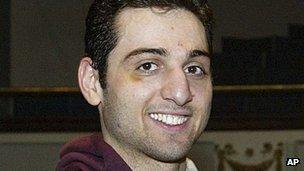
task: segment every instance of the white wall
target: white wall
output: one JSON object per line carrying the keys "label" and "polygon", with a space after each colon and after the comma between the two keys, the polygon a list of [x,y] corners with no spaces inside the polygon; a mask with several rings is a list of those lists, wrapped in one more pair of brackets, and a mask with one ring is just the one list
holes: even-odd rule
{"label": "white wall", "polygon": [[83,41],[85,25],[85,19],[90,1],[86,0],[29,0],[25,1],[11,1],[11,19],[12,23],[11,38],[11,86],[76,86],[76,73],[80,57],[84,54],[84,45]]}
{"label": "white wall", "polygon": [[[76,86],[76,74],[79,60],[84,51],[83,39],[85,26],[84,21],[88,8],[92,0],[38,0],[16,1],[11,1],[11,6],[12,10],[11,15],[12,24],[11,37],[11,86]],[[218,53],[221,49],[221,36],[228,36],[245,37],[249,38],[268,36],[272,35],[287,36],[287,23],[300,23],[304,24],[304,6],[302,0],[221,0],[209,0],[214,11],[216,23],[215,34],[215,48]]]}
{"label": "white wall", "polygon": [[287,23],[299,23],[304,24],[304,4],[303,0],[228,0],[209,0],[210,4],[214,10],[215,19],[216,24],[215,33],[215,45],[216,51],[220,51],[221,46],[220,45],[222,36],[233,36],[237,37],[250,38],[270,36],[274,35],[281,36],[287,36]]}

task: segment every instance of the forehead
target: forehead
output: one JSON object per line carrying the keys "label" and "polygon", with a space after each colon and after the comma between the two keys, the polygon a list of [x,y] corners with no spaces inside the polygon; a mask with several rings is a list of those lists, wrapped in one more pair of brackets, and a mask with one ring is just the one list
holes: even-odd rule
{"label": "forehead", "polygon": [[204,27],[197,17],[191,12],[186,10],[180,9],[173,9],[166,12],[159,11],[148,8],[126,8],[118,15],[116,24],[118,31],[119,38],[117,48],[122,50],[129,51],[138,48],[149,48],[153,47],[156,48],[161,47],[166,49],[170,51],[177,51],[183,49],[189,50],[196,49],[201,49],[208,51],[206,38],[205,31]]}

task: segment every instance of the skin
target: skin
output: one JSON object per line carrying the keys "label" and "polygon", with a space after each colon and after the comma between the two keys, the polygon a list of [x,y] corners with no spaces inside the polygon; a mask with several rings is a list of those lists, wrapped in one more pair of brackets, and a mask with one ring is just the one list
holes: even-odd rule
{"label": "skin", "polygon": [[[191,147],[201,134],[207,123],[211,107],[212,91],[212,86],[210,68],[210,56],[199,53],[190,57],[191,52],[195,50],[208,53],[206,34],[202,23],[189,11],[178,9],[158,13],[156,9],[144,8],[129,8],[122,11],[118,16],[116,25],[118,29],[119,39],[118,44],[110,54],[108,59],[107,88],[103,90],[100,85],[97,71],[91,68],[92,61],[88,57],[81,59],[78,75],[80,88],[84,96],[89,103],[98,106],[100,112],[102,131],[105,141],[113,147],[133,170],[185,170],[185,158]],[[169,130],[156,124],[149,114],[160,111],[171,113],[187,114],[188,120],[185,127],[178,130]],[[143,49],[163,49],[167,54],[147,53],[134,53],[134,51]]]}

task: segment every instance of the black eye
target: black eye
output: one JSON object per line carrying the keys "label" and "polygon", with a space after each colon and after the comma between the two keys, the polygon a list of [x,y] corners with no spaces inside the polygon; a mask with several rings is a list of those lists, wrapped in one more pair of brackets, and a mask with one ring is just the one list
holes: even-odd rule
{"label": "black eye", "polygon": [[159,67],[154,63],[150,62],[146,62],[148,63],[145,63],[138,67],[139,70],[146,71],[153,71],[157,69]]}

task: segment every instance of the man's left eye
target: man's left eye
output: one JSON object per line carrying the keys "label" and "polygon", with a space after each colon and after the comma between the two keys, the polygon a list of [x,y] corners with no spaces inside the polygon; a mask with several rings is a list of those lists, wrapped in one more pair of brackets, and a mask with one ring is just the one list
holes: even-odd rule
{"label": "man's left eye", "polygon": [[185,69],[185,71],[188,75],[189,74],[197,76],[201,76],[205,74],[205,72],[200,66],[196,66],[192,65],[194,66],[190,66]]}

